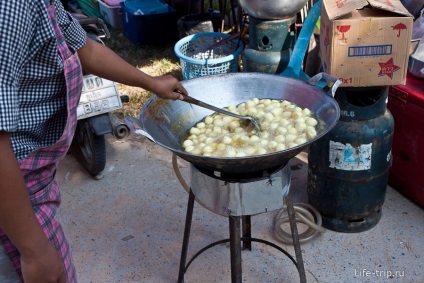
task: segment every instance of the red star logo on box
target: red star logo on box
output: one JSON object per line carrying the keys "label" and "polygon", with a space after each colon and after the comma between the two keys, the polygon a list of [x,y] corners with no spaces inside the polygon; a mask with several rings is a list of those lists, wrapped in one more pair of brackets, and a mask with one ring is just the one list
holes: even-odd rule
{"label": "red star logo on box", "polygon": [[392,79],[393,77],[393,73],[398,70],[400,69],[400,67],[393,64],[393,58],[391,58],[385,63],[379,63],[380,67],[381,68],[379,74],[378,72],[378,76],[382,76],[386,75],[390,78]]}

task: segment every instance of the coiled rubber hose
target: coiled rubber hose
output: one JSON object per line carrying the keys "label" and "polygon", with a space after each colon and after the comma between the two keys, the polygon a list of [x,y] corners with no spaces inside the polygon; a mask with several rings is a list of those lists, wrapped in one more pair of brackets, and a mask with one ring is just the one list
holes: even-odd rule
{"label": "coiled rubber hose", "polygon": [[[297,203],[293,205],[295,213],[295,218],[296,222],[302,223],[308,226],[307,230],[299,234],[299,242],[302,244],[310,241],[316,237],[321,233],[325,233],[326,229],[322,227],[322,218],[319,212],[312,206],[308,204],[304,203]],[[274,226],[276,239],[286,244],[293,244],[292,235],[288,233],[283,229],[282,225],[289,222],[288,214],[284,212],[288,209],[284,206],[277,215],[275,219],[275,224]]]}

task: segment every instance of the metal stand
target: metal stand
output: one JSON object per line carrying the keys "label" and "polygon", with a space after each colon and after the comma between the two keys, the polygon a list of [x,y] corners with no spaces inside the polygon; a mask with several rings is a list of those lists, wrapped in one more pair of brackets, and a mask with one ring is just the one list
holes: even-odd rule
{"label": "metal stand", "polygon": [[[214,242],[200,250],[193,256],[187,264],[187,254],[194,206],[195,196],[190,188],[187,210],[182,249],[181,254],[178,279],[178,283],[183,283],[185,273],[190,265],[194,260],[198,256],[203,252],[216,245],[228,242],[230,243],[231,269],[231,283],[242,283],[242,274],[241,243],[243,240],[243,249],[251,250],[251,242],[259,242],[271,246],[285,254],[295,265],[299,273],[300,283],[306,283],[306,276],[301,251],[297,228],[294,214],[293,203],[290,194],[285,198],[292,234],[296,260],[287,252],[278,246],[270,242],[260,239],[252,238],[251,233],[250,216],[229,216],[229,226],[230,238]],[[240,223],[242,223],[242,230],[240,227]],[[241,237],[241,232],[243,232],[243,237]]]}

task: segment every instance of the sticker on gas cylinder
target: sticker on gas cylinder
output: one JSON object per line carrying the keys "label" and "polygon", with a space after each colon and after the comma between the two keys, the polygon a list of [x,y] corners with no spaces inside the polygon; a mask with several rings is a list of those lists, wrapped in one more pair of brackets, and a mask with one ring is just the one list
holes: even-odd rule
{"label": "sticker on gas cylinder", "polygon": [[359,146],[353,146],[349,143],[345,144],[339,142],[335,142],[330,140],[329,157],[329,161],[330,163],[329,167],[341,170],[358,171],[371,169],[371,165],[372,143],[368,144],[363,144]]}

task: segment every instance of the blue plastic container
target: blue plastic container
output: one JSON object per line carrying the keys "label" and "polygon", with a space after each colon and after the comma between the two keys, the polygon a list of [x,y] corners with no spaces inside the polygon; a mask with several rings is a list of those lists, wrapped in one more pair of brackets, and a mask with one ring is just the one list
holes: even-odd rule
{"label": "blue plastic container", "polygon": [[136,15],[140,15],[161,14],[168,13],[169,9],[168,4],[165,3],[159,0],[125,0],[124,3],[128,10],[128,12],[132,13]]}
{"label": "blue plastic container", "polygon": [[163,45],[173,43],[178,39],[177,24],[177,18],[175,9],[167,4],[166,7],[166,13],[160,13],[143,14],[138,13],[134,14],[126,5],[129,1],[125,1],[120,3],[122,13],[123,31],[124,35],[133,43],[136,45]]}

